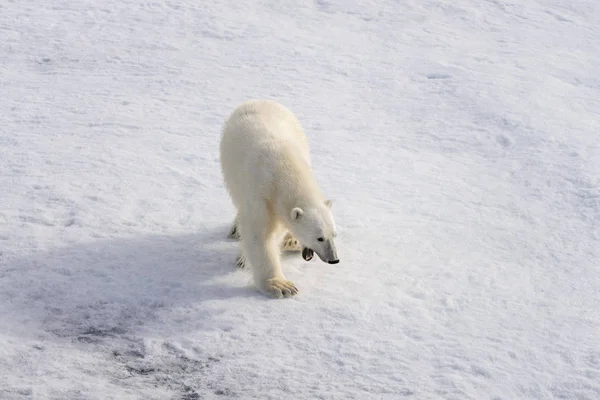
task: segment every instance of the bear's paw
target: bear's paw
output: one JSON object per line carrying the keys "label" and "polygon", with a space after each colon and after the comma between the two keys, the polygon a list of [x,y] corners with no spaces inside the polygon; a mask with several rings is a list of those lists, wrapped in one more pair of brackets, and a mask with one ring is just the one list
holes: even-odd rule
{"label": "bear's paw", "polygon": [[286,280],[282,278],[272,278],[264,281],[262,288],[263,293],[272,297],[278,298],[295,296],[298,292],[298,290],[293,282]]}

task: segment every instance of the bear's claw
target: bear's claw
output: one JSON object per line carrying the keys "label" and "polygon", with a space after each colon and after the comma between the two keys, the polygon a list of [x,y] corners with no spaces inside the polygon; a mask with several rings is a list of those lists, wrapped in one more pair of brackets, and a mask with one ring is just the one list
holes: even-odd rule
{"label": "bear's claw", "polygon": [[230,239],[239,240],[240,238],[239,229],[236,221],[230,229],[228,233],[227,238]]}
{"label": "bear's claw", "polygon": [[280,278],[273,278],[265,281],[263,287],[265,293],[271,296],[276,298],[289,297],[296,295],[298,292],[298,290],[294,284],[290,281]]}
{"label": "bear's claw", "polygon": [[237,257],[236,262],[236,267],[242,269],[244,269],[246,266],[246,261],[244,257],[240,255],[240,256]]}
{"label": "bear's claw", "polygon": [[298,241],[292,234],[288,232],[283,239],[281,245],[281,249],[282,247],[283,251],[290,252],[295,252],[299,251],[303,248],[302,247]]}

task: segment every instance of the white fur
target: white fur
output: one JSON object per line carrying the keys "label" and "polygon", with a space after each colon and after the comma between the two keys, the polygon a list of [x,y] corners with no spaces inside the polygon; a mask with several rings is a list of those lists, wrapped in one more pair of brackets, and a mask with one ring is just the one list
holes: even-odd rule
{"label": "white fur", "polygon": [[[282,105],[270,100],[249,100],[235,109],[224,124],[220,146],[221,167],[225,184],[237,212],[236,221],[238,233],[241,237],[242,256],[250,265],[256,285],[261,292],[277,297],[293,295],[298,291],[293,283],[286,280],[281,268],[280,257],[281,243],[292,234],[303,245],[314,249],[323,260],[337,260],[333,238],[335,234],[335,224],[330,209],[330,204],[324,197],[312,173],[308,141],[299,122],[291,111]],[[325,241],[316,241],[321,236]]]}

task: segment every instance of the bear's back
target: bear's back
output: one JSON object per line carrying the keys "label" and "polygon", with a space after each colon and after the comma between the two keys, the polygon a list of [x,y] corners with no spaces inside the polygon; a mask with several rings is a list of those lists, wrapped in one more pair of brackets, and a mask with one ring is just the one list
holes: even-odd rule
{"label": "bear's back", "polygon": [[239,198],[250,192],[266,194],[273,190],[273,183],[288,181],[290,174],[296,175],[305,173],[303,165],[307,164],[310,171],[310,161],[308,141],[297,118],[288,108],[272,100],[250,100],[243,103],[234,110],[226,121],[223,128],[220,148],[221,154],[221,164],[225,180],[234,198]]}
{"label": "bear's back", "polygon": [[224,124],[222,135],[221,150],[227,148],[231,156],[233,151],[236,157],[253,156],[251,157],[289,158],[290,154],[301,157],[310,164],[309,145],[301,125],[295,115],[286,107],[272,100],[254,99],[243,103],[234,110]]}

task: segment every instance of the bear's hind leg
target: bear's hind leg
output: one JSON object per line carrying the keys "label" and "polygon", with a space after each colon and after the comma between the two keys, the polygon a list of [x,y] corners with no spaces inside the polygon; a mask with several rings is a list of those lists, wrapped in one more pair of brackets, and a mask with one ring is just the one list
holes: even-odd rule
{"label": "bear's hind leg", "polygon": [[236,214],[232,226],[229,231],[227,237],[228,239],[232,239],[239,240],[241,237],[239,230],[239,218],[238,214]]}
{"label": "bear's hind leg", "polygon": [[274,228],[275,223],[265,207],[263,206],[258,209],[248,208],[249,212],[238,215],[241,229],[243,253],[252,270],[254,282],[257,287],[262,293],[276,298],[287,297],[297,294],[298,290],[291,281],[286,280],[281,268],[280,259],[280,245],[279,236]]}

